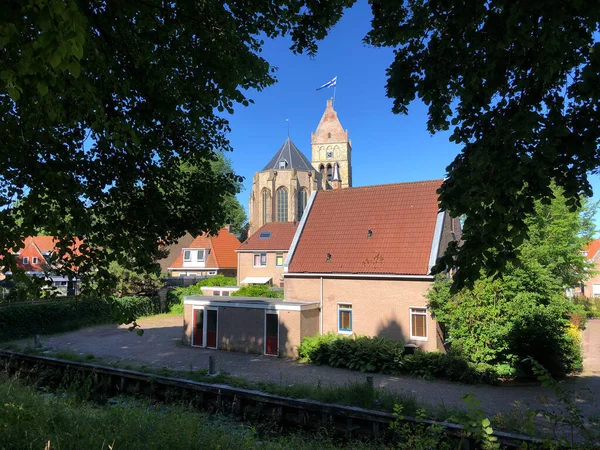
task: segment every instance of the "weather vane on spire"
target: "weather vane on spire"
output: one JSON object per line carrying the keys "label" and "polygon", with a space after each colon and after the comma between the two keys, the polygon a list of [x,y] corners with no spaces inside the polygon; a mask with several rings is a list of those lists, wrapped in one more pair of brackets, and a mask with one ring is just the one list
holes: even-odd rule
{"label": "weather vane on spire", "polygon": [[284,119],[286,120],[288,132],[288,139],[290,136],[290,122],[288,118]]}

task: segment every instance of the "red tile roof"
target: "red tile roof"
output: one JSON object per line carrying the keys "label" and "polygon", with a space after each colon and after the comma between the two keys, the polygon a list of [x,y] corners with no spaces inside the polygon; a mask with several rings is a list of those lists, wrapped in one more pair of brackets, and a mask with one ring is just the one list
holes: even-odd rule
{"label": "red tile roof", "polygon": [[[240,243],[236,236],[225,229],[220,229],[217,236],[210,236],[205,233],[196,237],[189,246],[184,247],[190,249],[211,249],[206,258],[205,264],[206,268],[237,268],[237,256],[235,252]],[[183,248],[175,260],[168,269],[176,269],[183,268]]]}
{"label": "red tile roof", "polygon": [[[287,251],[290,247],[298,226],[298,223],[286,222],[272,222],[264,225],[238,247],[237,251],[254,250],[282,250]],[[268,239],[260,239],[260,233],[265,233],[270,231],[271,235]]]}
{"label": "red tile roof", "polygon": [[594,259],[600,250],[600,239],[598,239],[591,242],[588,245],[586,249],[588,253],[587,258],[591,260]]}
{"label": "red tile roof", "polygon": [[[289,266],[289,273],[338,273],[427,275],[438,211],[438,195],[435,191],[441,186],[442,180],[427,181],[323,191],[318,191]],[[368,230],[372,230],[372,237],[368,237]],[[332,257],[327,261],[328,253]]]}
{"label": "red tile roof", "polygon": [[[49,236],[29,236],[25,238],[23,247],[17,250],[11,249],[11,251],[17,255],[17,264],[23,269],[27,271],[42,271],[47,262],[43,254],[49,254],[56,251],[56,245],[58,241],[55,237]],[[72,249],[75,256],[79,256],[79,248],[83,241],[78,238],[73,238],[73,244],[69,247]],[[38,258],[38,264],[33,264],[32,260],[33,256]],[[23,264],[23,258],[28,257],[28,264]],[[64,260],[68,260],[71,257],[68,255],[63,255]]]}

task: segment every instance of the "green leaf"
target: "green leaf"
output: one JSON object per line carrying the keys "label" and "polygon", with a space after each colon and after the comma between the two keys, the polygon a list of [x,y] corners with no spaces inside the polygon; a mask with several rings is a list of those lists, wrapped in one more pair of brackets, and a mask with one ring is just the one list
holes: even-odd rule
{"label": "green leaf", "polygon": [[76,78],[78,78],[80,75],[81,68],[80,64],[76,61],[71,61],[68,65],[68,69],[72,76]]}
{"label": "green leaf", "polygon": [[83,49],[80,45],[75,42],[73,42],[71,50],[72,50],[72,54],[78,59],[81,59],[83,56]]}
{"label": "green leaf", "polygon": [[62,59],[61,59],[60,55],[56,52],[54,53],[53,53],[49,59],[49,62],[52,67],[52,68],[56,68],[60,63]]}
{"label": "green leaf", "polygon": [[7,90],[12,100],[17,101],[20,99],[20,92],[18,88],[14,87],[8,87]]}
{"label": "green leaf", "polygon": [[484,418],[481,423],[483,427],[489,427],[490,423],[490,420],[488,418]]}
{"label": "green leaf", "polygon": [[493,433],[493,429],[490,427],[486,427],[484,430],[486,434],[491,435]]}
{"label": "green leaf", "polygon": [[45,96],[48,92],[48,87],[46,83],[44,82],[38,82],[37,84],[37,88],[39,92],[42,96]]}

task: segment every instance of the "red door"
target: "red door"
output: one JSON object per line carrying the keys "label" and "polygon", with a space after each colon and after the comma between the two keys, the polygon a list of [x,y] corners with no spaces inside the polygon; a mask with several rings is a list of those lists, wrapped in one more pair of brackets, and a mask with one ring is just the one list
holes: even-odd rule
{"label": "red door", "polygon": [[276,314],[267,313],[265,323],[266,321],[265,336],[265,353],[268,355],[278,355],[278,330],[279,326],[278,319],[278,315]]}
{"label": "red door", "polygon": [[217,348],[217,310],[207,310],[207,331],[206,335],[207,345],[208,348]]}
{"label": "red door", "polygon": [[193,322],[193,335],[192,344],[195,346],[203,346],[203,333],[204,313],[204,309],[194,309]]}

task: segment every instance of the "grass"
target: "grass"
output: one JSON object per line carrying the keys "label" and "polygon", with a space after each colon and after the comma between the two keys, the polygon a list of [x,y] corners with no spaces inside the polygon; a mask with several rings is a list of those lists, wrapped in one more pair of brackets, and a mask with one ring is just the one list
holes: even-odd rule
{"label": "grass", "polygon": [[77,399],[67,391],[56,394],[50,392],[40,393],[16,381],[7,379],[5,375],[0,375],[0,449],[43,449],[48,444],[53,450],[80,449],[166,449],[172,450],[185,449],[295,449],[378,448],[361,442],[349,442],[339,443],[317,433],[310,434],[298,433],[282,436],[264,432],[218,415],[212,415],[196,412],[183,406],[166,406],[128,397],[121,397],[104,406]]}
{"label": "grass", "polygon": [[[340,386],[322,386],[319,381],[315,384],[288,384],[268,382],[252,382],[242,378],[223,373],[211,376],[204,370],[178,371],[166,368],[156,368],[143,365],[139,366],[105,361],[90,354],[83,355],[67,351],[45,352],[30,347],[20,350],[25,353],[36,354],[74,361],[96,363],[119,368],[140,371],[159,375],[186,379],[213,384],[224,384],[229,386],[258,391],[293,398],[297,398],[380,410],[393,413],[395,405],[402,405],[404,414],[408,416],[415,415],[418,409],[423,408],[417,401],[414,395],[397,393],[384,389],[370,387],[367,383],[350,383]],[[445,420],[450,417],[460,415],[460,411],[448,409],[440,406],[436,408],[426,407],[429,416],[437,420]]]}

